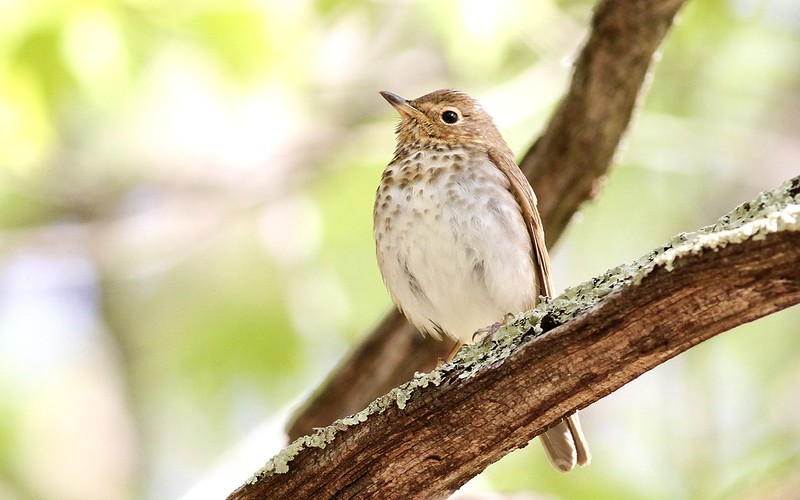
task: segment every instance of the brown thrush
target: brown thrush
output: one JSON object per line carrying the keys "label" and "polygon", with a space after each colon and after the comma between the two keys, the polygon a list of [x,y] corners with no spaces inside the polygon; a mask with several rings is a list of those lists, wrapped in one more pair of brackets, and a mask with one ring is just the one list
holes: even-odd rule
{"label": "brown thrush", "polygon": [[[400,114],[401,120],[397,127],[397,146],[393,159],[383,172],[374,207],[374,234],[380,271],[394,301],[410,322],[422,332],[437,338],[449,336],[463,343],[471,343],[475,332],[505,317],[507,313],[527,310],[536,305],[539,295],[551,296],[553,290],[549,258],[533,191],[491,118],[475,100],[463,93],[452,90],[439,90],[414,100],[406,100],[390,92],[380,93]],[[540,435],[547,455],[556,468],[565,472],[589,463],[590,455],[576,415],[571,415]]]}

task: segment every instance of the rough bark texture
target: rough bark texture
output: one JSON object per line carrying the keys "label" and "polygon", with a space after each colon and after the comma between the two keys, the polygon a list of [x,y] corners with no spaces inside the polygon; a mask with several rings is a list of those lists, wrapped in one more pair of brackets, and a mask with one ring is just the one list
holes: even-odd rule
{"label": "rough bark texture", "polygon": [[231,494],[230,499],[281,498],[435,498],[450,494],[490,464],[517,448],[522,447],[556,420],[594,402],[661,363],[719,333],[800,302],[800,176],[736,209],[714,225],[694,233],[678,235],[668,244],[633,263],[616,268],[519,317],[489,341],[463,349],[453,363],[422,376],[373,403],[366,411],[298,440],[271,461],[252,480]]}
{"label": "rough bark texture", "polygon": [[[546,130],[519,163],[537,194],[548,246],[552,246],[582,202],[595,196],[629,122],[647,75],[655,51],[665,36],[684,0],[603,0],[596,8],[589,37],[575,65],[570,87]],[[395,309],[350,353],[288,426],[287,433],[293,439],[341,417],[358,411],[380,394],[411,378],[415,371],[427,371],[450,351],[452,344],[423,338]]]}

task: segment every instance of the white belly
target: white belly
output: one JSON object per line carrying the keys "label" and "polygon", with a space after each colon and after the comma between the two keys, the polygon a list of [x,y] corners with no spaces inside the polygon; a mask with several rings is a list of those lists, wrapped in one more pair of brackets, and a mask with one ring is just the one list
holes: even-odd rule
{"label": "white belly", "polygon": [[[422,331],[438,337],[443,333],[469,344],[475,330],[501,320],[506,313],[523,311],[532,307],[537,300],[530,238],[517,204],[508,190],[508,181],[500,171],[485,158],[478,161],[465,161],[461,171],[452,171],[433,177],[425,170],[421,179],[402,187],[395,182],[379,193],[376,207],[387,202],[389,217],[375,216],[375,234],[379,266],[390,293],[407,318]],[[396,169],[394,175],[398,176],[403,164],[387,167]],[[408,162],[409,168],[414,169],[414,162]]]}

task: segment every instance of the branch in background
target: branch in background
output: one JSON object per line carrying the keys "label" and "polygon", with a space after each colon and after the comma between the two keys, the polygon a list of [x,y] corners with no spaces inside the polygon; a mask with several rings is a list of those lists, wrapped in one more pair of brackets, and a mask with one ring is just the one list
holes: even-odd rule
{"label": "branch in background", "polygon": [[415,371],[427,372],[435,368],[439,358],[444,359],[452,348],[454,343],[424,337],[396,310],[386,316],[378,327],[362,341],[336,369],[319,392],[312,396],[306,407],[296,415],[287,432],[291,440],[311,432],[313,428],[324,426],[336,419],[363,409],[371,400],[414,376]]}
{"label": "branch in background", "polygon": [[670,243],[633,263],[615,268],[516,318],[509,326],[499,331],[491,340],[464,349],[452,363],[421,376],[373,402],[366,410],[300,439],[267,463],[250,481],[231,494],[230,499],[281,498],[437,498],[451,493],[502,456],[523,446],[557,420],[596,401],[663,362],[725,330],[800,303],[800,176],[723,216],[718,223],[694,233],[677,235]]}
{"label": "branch in background", "polygon": [[[666,34],[684,0],[607,0],[599,2],[593,17],[591,34],[576,63],[570,87],[544,134],[534,144],[520,163],[536,193],[549,247],[554,244],[581,203],[598,193],[596,187],[609,168],[618,144],[630,120],[654,53]],[[389,313],[375,329],[340,364],[325,383],[297,414],[287,428],[288,437],[294,439],[336,419],[360,410],[376,397],[412,377],[415,371],[428,371],[451,350],[452,344],[423,338],[396,310]]]}
{"label": "branch in background", "polygon": [[520,167],[528,177],[537,194],[539,209],[542,215],[548,240],[558,239],[571,218],[583,202],[597,196],[600,182],[608,170],[621,139],[627,128],[642,92],[655,53],[669,29],[684,0],[607,0],[598,2],[593,18],[590,35],[576,62],[571,85],[541,138],[532,146],[520,162]]}

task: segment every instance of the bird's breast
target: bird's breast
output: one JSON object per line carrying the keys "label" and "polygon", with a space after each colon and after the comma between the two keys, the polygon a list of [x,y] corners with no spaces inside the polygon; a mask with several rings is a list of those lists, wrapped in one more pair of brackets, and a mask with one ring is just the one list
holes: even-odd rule
{"label": "bird's breast", "polygon": [[395,159],[385,170],[377,193],[374,214],[374,232],[380,269],[392,297],[409,319],[419,328],[434,334],[438,332],[469,340],[475,330],[499,320],[507,313],[526,309],[536,302],[530,238],[518,205],[509,190],[509,183],[503,173],[492,164],[487,155],[464,149],[438,150],[416,151]]}

